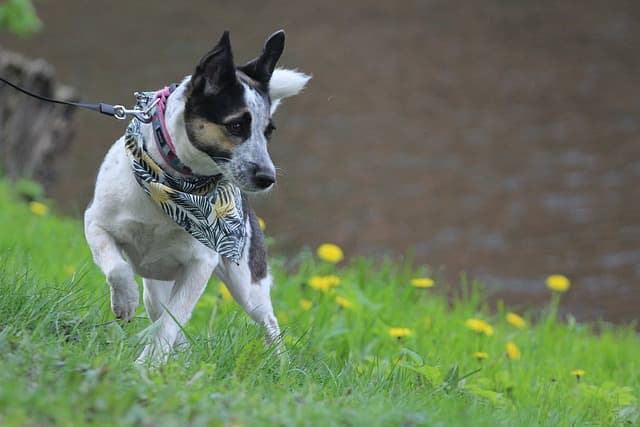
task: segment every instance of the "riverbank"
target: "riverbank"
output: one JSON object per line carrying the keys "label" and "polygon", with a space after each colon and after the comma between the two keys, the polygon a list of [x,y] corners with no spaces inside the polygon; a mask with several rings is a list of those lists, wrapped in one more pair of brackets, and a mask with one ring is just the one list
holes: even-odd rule
{"label": "riverbank", "polygon": [[451,299],[445,285],[431,279],[429,270],[365,259],[334,263],[336,254],[302,253],[289,261],[276,257],[271,263],[276,280],[273,298],[288,350],[288,363],[264,348],[261,331],[247,319],[219,282],[213,279],[185,330],[192,344],[160,369],[138,368],[132,363],[140,349],[138,334],[149,324],[141,307],[134,322],[124,325],[115,321],[109,309],[107,285],[91,260],[79,221],[54,216],[46,203],[19,201],[4,182],[0,182],[0,423],[5,426],[170,425],[208,426],[291,425],[402,425],[492,426],[635,425],[639,422],[640,341],[632,327],[584,324],[556,315],[568,291],[564,279],[538,284],[548,292],[549,303],[542,312],[513,312],[506,306],[489,312],[481,285],[466,284],[458,297]]}

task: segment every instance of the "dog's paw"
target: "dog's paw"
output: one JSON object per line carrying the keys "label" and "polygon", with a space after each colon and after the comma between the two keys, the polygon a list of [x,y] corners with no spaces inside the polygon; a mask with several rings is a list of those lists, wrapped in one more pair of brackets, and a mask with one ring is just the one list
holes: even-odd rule
{"label": "dog's paw", "polygon": [[191,344],[191,343],[182,330],[180,330],[177,335],[173,348],[177,350],[185,350],[189,348]]}
{"label": "dog's paw", "polygon": [[168,360],[177,341],[185,338],[180,338],[181,332],[173,320],[163,321],[162,319],[155,322],[151,325],[140,332],[136,335],[140,343],[145,345],[143,351],[136,360],[136,364],[147,366],[158,366],[164,364]]}
{"label": "dog's paw", "polygon": [[139,295],[137,286],[133,288],[124,289],[120,288],[111,288],[111,307],[112,311],[118,319],[128,322],[132,320],[135,314],[135,312],[139,304]]}
{"label": "dog's paw", "polygon": [[135,361],[134,363],[139,366],[154,367],[158,367],[164,364],[168,359],[168,354],[162,354],[161,352],[154,348],[147,346]]}
{"label": "dog's paw", "polygon": [[171,353],[171,347],[156,340],[148,344],[147,344],[135,362],[137,365],[146,366],[160,366],[166,363]]}

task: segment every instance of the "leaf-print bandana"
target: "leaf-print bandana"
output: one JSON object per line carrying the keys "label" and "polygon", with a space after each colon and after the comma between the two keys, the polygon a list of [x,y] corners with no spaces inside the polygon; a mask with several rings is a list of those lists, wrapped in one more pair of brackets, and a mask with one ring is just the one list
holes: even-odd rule
{"label": "leaf-print bandana", "polygon": [[[198,176],[191,179],[177,178],[167,173],[148,155],[140,129],[140,120],[133,118],[127,128],[125,134],[125,149],[131,162],[133,173],[137,181],[154,203],[158,205],[169,217],[201,243],[237,264],[242,252],[245,234],[241,192],[239,188],[220,176]],[[144,109],[153,99],[155,92],[135,93],[138,100],[135,108]]]}

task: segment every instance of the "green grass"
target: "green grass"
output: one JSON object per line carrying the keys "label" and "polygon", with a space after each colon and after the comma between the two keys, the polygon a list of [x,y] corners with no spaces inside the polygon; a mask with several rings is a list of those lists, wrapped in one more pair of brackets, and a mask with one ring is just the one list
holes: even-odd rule
{"label": "green grass", "polygon": [[[141,349],[137,334],[149,325],[142,308],[134,321],[126,326],[114,321],[108,305],[108,289],[100,272],[93,266],[79,221],[31,213],[28,205],[11,196],[6,183],[0,183],[0,426],[78,426],[93,425],[146,426],[362,425],[491,426],[581,426],[638,425],[640,414],[638,403],[640,380],[640,340],[632,327],[581,324],[556,318],[551,302],[545,312],[522,313],[529,325],[521,330],[505,321],[506,308],[489,311],[481,288],[465,285],[457,298],[442,282],[427,290],[410,287],[410,278],[429,274],[406,265],[359,258],[337,268],[306,253],[286,262],[276,258],[272,263],[277,285],[273,291],[274,304],[284,330],[289,359],[286,363],[264,346],[261,332],[233,302],[223,299],[217,282],[212,281],[185,330],[192,341],[189,349],[177,353],[165,366],[155,369],[141,369],[132,363]],[[307,285],[313,275],[336,274],[342,283],[326,294]],[[464,325],[468,318],[482,318],[495,328],[492,337],[471,331]],[[520,361],[508,359],[504,348],[512,340],[522,352]],[[410,328],[411,335],[398,339],[388,333],[391,327]],[[353,306],[341,309],[334,297],[345,297]],[[471,356],[477,350],[490,354],[481,362]],[[579,382],[570,372],[576,368],[586,372]],[[303,298],[313,305],[307,312],[299,303]]]}

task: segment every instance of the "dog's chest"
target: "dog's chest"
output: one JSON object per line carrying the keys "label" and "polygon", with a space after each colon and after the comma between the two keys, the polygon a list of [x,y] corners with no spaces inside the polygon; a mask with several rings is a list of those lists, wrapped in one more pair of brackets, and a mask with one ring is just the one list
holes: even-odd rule
{"label": "dog's chest", "polygon": [[134,178],[120,141],[109,153],[99,174],[94,202],[88,211],[87,220],[98,224],[114,238],[122,255],[129,263],[137,274],[150,278],[161,280],[173,280],[182,267],[198,259],[212,262],[216,261],[217,254],[200,243],[162,211],[141,188]]}
{"label": "dog's chest", "polygon": [[210,262],[214,262],[216,253],[205,247],[182,229],[173,224],[168,224],[164,221],[149,221],[148,216],[143,223],[135,218],[119,222],[118,228],[114,234],[123,256],[140,276],[162,280],[174,280],[177,273],[181,268],[196,259],[211,258]]}
{"label": "dog's chest", "polygon": [[137,184],[133,178],[129,181],[131,190],[127,192],[127,196],[121,205],[116,208],[109,225],[123,257],[127,260],[137,274],[146,277],[159,280],[173,280],[182,267],[196,260],[209,260],[215,262],[216,253],[200,243],[162,211]]}

